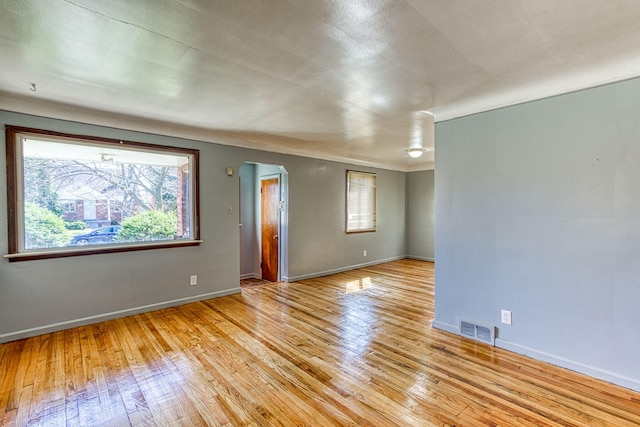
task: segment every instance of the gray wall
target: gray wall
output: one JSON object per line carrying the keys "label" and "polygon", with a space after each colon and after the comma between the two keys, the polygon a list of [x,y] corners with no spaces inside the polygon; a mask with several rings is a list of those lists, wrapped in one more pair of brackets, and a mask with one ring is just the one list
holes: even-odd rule
{"label": "gray wall", "polygon": [[[640,320],[640,79],[619,83],[440,123],[436,127],[436,248],[437,252],[435,326],[457,332],[460,317],[499,326],[497,345],[626,386],[640,391],[640,335],[634,328]],[[500,325],[500,309],[513,310],[513,326]]]}
{"label": "gray wall", "polygon": [[240,229],[240,274],[242,278],[246,278],[255,277],[254,264],[255,257],[254,252],[257,242],[256,238],[255,199],[256,188],[255,177],[255,164],[244,164],[239,168],[240,190],[240,223],[242,226]]}
{"label": "gray wall", "polygon": [[[362,266],[384,260],[403,258],[405,253],[405,173],[310,159],[292,162],[285,165],[289,175],[289,280],[297,280],[311,276],[308,272],[320,272],[327,274],[345,270],[345,266]],[[368,233],[345,234],[345,182],[347,169],[377,173],[377,231]],[[362,255],[365,249],[368,256]]]}
{"label": "gray wall", "polygon": [[[6,341],[49,331],[239,291],[240,261],[240,233],[238,225],[239,194],[238,175],[227,177],[226,168],[231,165],[237,171],[244,162],[283,165],[289,173],[289,191],[288,280],[315,276],[405,256],[405,174],[401,172],[352,167],[378,173],[378,232],[346,236],[344,232],[345,171],[349,166],[345,164],[127,131],[0,111],[0,123],[59,131],[200,149],[200,164],[201,236],[204,242],[200,246],[84,256],[44,260],[12,262],[0,257],[0,341]],[[8,252],[5,161],[0,163],[0,255]],[[198,274],[198,286],[189,286],[189,275]],[[4,152],[4,132],[2,132],[0,150]],[[362,249],[368,249],[368,256],[363,258]],[[233,208],[233,214],[227,214],[228,206]]]}
{"label": "gray wall", "polygon": [[435,231],[434,210],[434,170],[411,172],[407,174],[407,218],[406,222],[407,226],[407,256],[411,258],[429,261],[434,261],[434,235]]}

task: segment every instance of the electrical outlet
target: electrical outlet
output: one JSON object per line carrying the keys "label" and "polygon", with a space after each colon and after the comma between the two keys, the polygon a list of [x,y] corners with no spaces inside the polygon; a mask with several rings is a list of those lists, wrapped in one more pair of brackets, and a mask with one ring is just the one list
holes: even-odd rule
{"label": "electrical outlet", "polygon": [[194,275],[190,276],[190,285],[193,286],[197,285],[197,275]]}
{"label": "electrical outlet", "polygon": [[363,256],[366,257],[367,255],[367,250],[364,250],[363,252]]}
{"label": "electrical outlet", "polygon": [[512,312],[508,310],[501,310],[501,323],[509,325],[513,324],[512,323]]}

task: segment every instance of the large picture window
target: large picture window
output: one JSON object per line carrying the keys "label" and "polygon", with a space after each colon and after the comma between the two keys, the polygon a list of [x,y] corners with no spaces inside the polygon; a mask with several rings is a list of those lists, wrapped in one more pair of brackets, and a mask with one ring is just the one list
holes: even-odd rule
{"label": "large picture window", "polygon": [[346,229],[346,233],[365,232],[376,231],[376,175],[373,173],[360,172],[347,170],[346,206],[347,208]]}
{"label": "large picture window", "polygon": [[11,260],[45,258],[103,252],[112,252],[172,246],[199,244],[198,204],[198,150],[193,150],[87,136],[79,136],[40,130],[6,126],[9,229],[9,252],[6,256]]}

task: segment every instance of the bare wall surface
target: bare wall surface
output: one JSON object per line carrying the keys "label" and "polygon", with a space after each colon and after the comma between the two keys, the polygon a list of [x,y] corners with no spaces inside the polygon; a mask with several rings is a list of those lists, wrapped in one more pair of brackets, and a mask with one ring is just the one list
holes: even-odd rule
{"label": "bare wall surface", "polygon": [[[303,161],[291,162],[285,166],[289,172],[289,232],[290,236],[289,259],[289,280],[298,280],[309,276],[308,272],[322,272],[326,274],[344,270],[344,266],[359,266],[369,264],[382,260],[405,258],[405,173],[393,171],[351,166],[344,164],[312,159]],[[345,234],[346,169],[376,173],[377,197],[377,232]]]}
{"label": "bare wall surface", "polygon": [[256,272],[254,268],[254,249],[257,245],[256,228],[255,197],[256,190],[255,179],[255,171],[256,165],[252,164],[244,164],[239,168],[240,190],[240,222],[241,226],[240,231],[240,273],[242,277],[254,277]]}
{"label": "bare wall surface", "polygon": [[407,257],[429,261],[434,261],[434,236],[435,232],[434,209],[434,170],[423,171],[407,173]]}
{"label": "bare wall surface", "polygon": [[[359,168],[378,173],[378,232],[346,236],[344,232],[345,172],[349,165],[300,157],[102,127],[0,111],[0,123],[85,135],[92,135],[174,146],[200,149],[201,246],[8,263],[8,259],[0,258],[0,341],[7,341],[63,328],[239,291],[240,259],[240,233],[238,223],[239,193],[238,174],[228,177],[226,171],[230,165],[236,172],[244,162],[283,165],[289,173],[289,257],[287,265],[290,277],[311,277],[405,256],[405,176],[404,172]],[[0,162],[0,255],[8,252],[7,233],[6,178],[5,162]],[[189,275],[198,275],[198,286],[189,286]],[[0,150],[4,153],[4,130]]]}
{"label": "bare wall surface", "polygon": [[[640,80],[633,80],[440,123],[436,126],[436,252],[438,256],[435,326],[456,332],[460,316],[498,327],[497,345],[626,386],[640,391],[640,337],[631,326],[640,324],[640,190]],[[500,324],[500,309],[513,311],[513,325]]]}

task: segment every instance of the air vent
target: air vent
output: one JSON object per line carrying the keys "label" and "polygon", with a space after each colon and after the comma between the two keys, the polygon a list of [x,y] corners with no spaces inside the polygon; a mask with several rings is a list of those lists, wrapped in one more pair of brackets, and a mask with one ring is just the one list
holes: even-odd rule
{"label": "air vent", "polygon": [[487,344],[494,345],[495,337],[495,327],[483,325],[476,322],[471,321],[467,320],[460,320],[460,333],[461,335]]}

